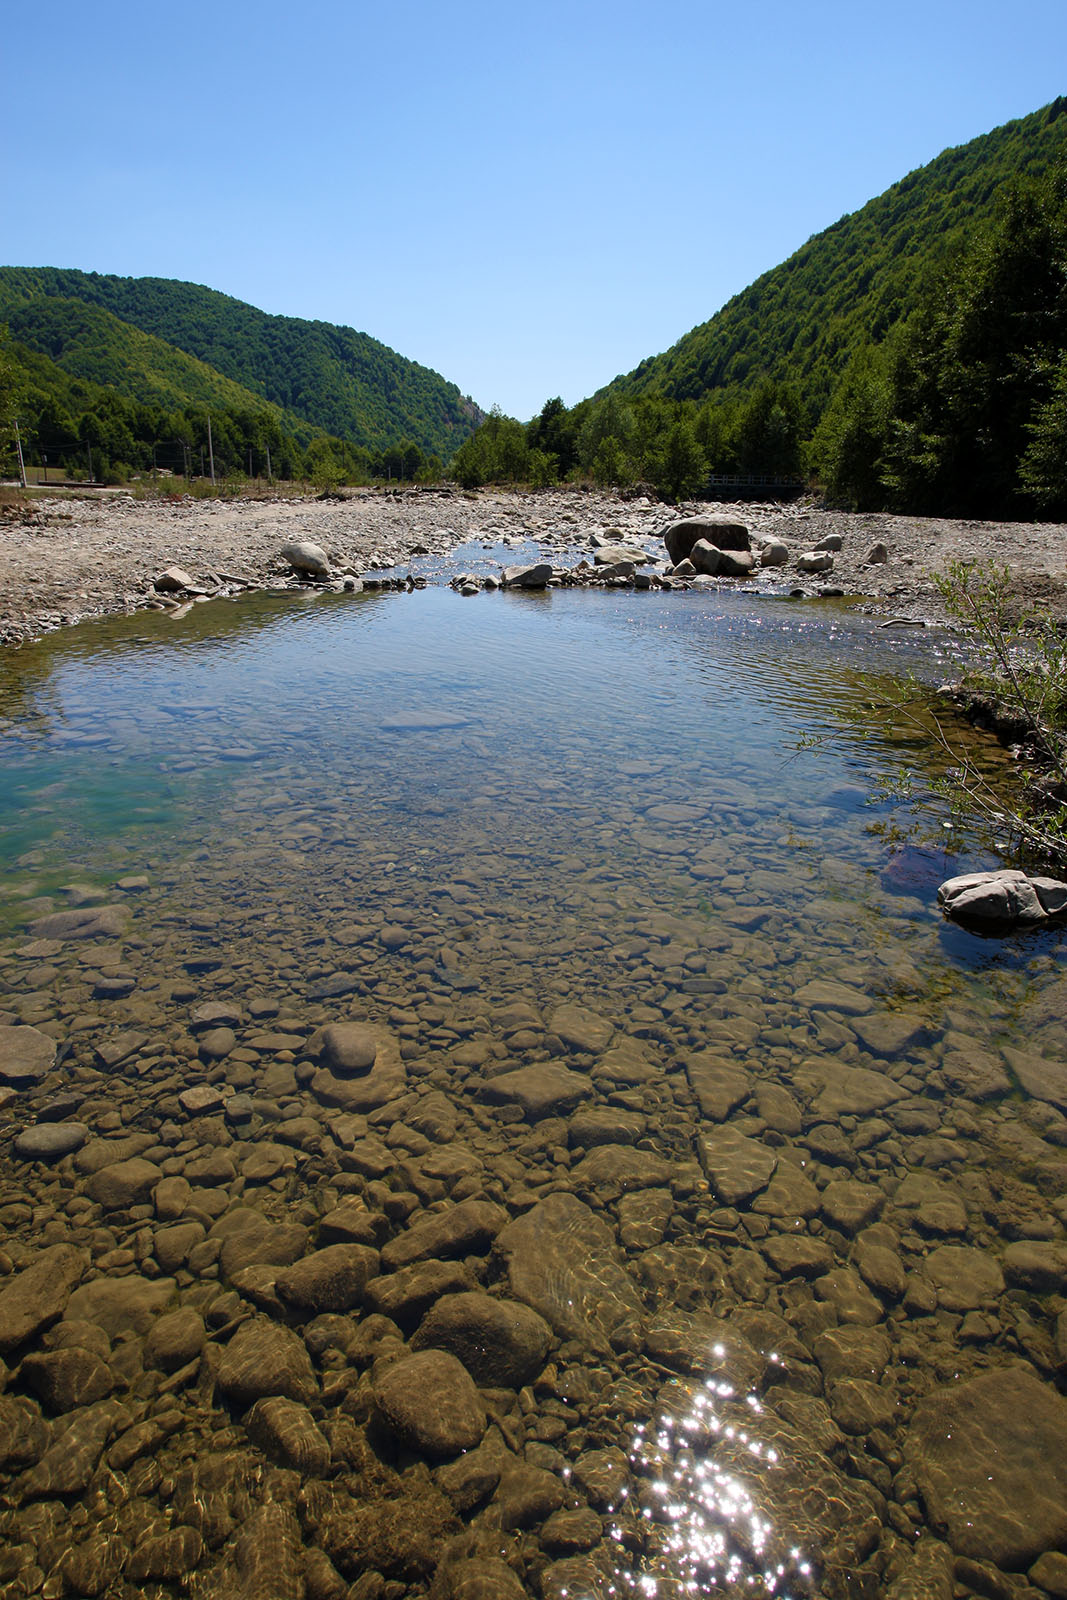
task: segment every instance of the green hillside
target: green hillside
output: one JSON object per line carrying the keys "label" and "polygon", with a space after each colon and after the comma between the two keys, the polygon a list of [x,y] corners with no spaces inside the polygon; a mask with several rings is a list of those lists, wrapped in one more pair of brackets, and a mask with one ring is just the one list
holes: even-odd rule
{"label": "green hillside", "polygon": [[852,355],[863,346],[880,342],[894,325],[915,308],[924,277],[992,213],[999,190],[1015,175],[1042,176],[1067,150],[1067,98],[1061,97],[1047,107],[946,152],[813,238],[780,265],[765,274],[663,354],[649,358],[607,387],[625,396],[656,395],[675,400],[701,400],[713,395],[737,397],[764,380],[799,384],[808,414],[817,418]]}
{"label": "green hillside", "polygon": [[[87,326],[71,354],[58,359],[66,370],[115,385],[120,392],[139,397],[168,374],[157,344],[145,346],[134,335],[149,336],[205,365],[244,391],[242,405],[253,396],[280,408],[312,430],[325,432],[374,451],[406,439],[446,460],[481,419],[477,407],[436,373],[402,357],[369,336],[346,327],[267,314],[236,299],[201,286],[157,278],[126,278],[52,268],[0,268],[0,317],[6,316],[13,334],[25,343],[50,353],[48,342],[55,322],[66,323],[72,314],[54,312],[48,301],[75,302],[115,319],[130,330],[124,356],[112,338],[114,323],[92,325],[97,333],[108,333],[107,350],[95,347]],[[9,308],[18,301],[18,323]]]}
{"label": "green hillside", "polygon": [[[269,414],[306,442],[316,430],[308,423],[268,402],[196,358],[90,304],[56,295],[28,295],[11,289],[0,272],[0,318],[17,344],[48,358],[66,376],[97,388],[112,388],[126,399],[171,410],[194,406],[210,410],[253,410]],[[70,407],[78,398],[54,374],[50,384]],[[45,367],[35,364],[39,384],[44,382]]]}

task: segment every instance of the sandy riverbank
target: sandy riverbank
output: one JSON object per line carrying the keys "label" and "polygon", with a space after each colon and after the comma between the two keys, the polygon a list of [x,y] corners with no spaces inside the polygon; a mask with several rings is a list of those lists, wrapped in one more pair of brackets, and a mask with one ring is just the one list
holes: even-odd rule
{"label": "sandy riverbank", "polygon": [[[153,599],[152,580],[168,566],[179,565],[208,590],[235,579],[255,586],[286,581],[277,552],[286,540],[305,537],[323,546],[340,568],[358,572],[405,562],[415,554],[445,555],[468,540],[495,544],[532,537],[553,548],[589,546],[594,535],[611,532],[652,542],[673,518],[707,509],[735,514],[763,538],[772,533],[784,538],[794,558],[830,533],[841,533],[844,542],[831,576],[803,581],[813,590],[822,582],[868,598],[888,614],[935,618],[941,610],[932,575],[954,559],[969,558],[1008,566],[1021,596],[1067,619],[1067,538],[1059,524],[1007,524],[821,511],[802,505],[683,506],[676,510],[647,500],[626,501],[612,494],[567,490],[520,494],[486,490],[473,496],[455,491],[351,492],[342,500],[140,501],[114,494],[37,500],[30,508],[6,512],[0,525],[0,644],[14,644],[85,617],[135,610]],[[887,545],[890,560],[885,565],[869,566],[864,558],[877,541]],[[791,566],[772,574],[776,582],[796,576]]]}

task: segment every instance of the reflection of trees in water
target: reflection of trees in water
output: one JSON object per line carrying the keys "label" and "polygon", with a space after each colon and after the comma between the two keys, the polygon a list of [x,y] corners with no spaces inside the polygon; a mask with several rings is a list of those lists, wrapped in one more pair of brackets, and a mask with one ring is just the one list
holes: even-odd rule
{"label": "reflection of trees in water", "polygon": [[356,596],[308,591],[268,591],[195,605],[177,621],[155,611],[91,621],[44,635],[32,644],[0,652],[0,730],[7,719],[27,726],[28,730],[45,736],[65,720],[57,676],[70,662],[86,667],[117,658],[135,659],[139,656],[177,658],[233,648],[242,641],[283,629],[290,640],[308,628],[320,629],[325,618],[339,607],[344,607],[346,623],[352,621],[353,609],[390,598],[376,591]]}
{"label": "reflection of trees in water", "polygon": [[47,735],[62,717],[57,688],[52,675],[52,662],[34,646],[25,646],[16,650],[0,650],[0,739],[8,722],[20,724],[33,734]]}

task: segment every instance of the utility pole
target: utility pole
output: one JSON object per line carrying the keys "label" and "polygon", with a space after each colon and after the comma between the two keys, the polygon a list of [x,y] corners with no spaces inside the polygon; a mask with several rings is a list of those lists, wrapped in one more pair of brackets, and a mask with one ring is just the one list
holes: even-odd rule
{"label": "utility pole", "polygon": [[268,482],[272,484],[273,482],[269,444],[266,448],[267,474]]}
{"label": "utility pole", "polygon": [[18,422],[16,418],[14,425],[20,475],[20,483],[23,488],[27,487],[26,475]]}
{"label": "utility pole", "polygon": [[88,462],[88,473],[90,483],[94,482],[92,458],[91,444],[87,444]]}
{"label": "utility pole", "polygon": [[211,424],[210,413],[207,417],[208,437],[208,442],[210,465],[210,473],[212,485],[215,486],[216,482],[213,449]]}

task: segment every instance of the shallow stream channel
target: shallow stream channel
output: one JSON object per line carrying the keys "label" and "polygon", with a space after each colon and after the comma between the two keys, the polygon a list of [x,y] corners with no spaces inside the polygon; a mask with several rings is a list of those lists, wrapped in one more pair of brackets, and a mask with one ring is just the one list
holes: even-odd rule
{"label": "shallow stream channel", "polygon": [[[277,592],[79,626],[0,658],[0,1595],[261,1600],[497,1600],[709,1595],[862,1597],[1067,1596],[1067,948],[1050,933],[982,940],[943,920],[935,902],[941,879],[998,860],[988,842],[878,795],[902,766],[921,792],[936,773],[934,746],[891,709],[890,685],[910,670],[929,685],[956,675],[961,645],[946,632],[884,629],[843,602],[615,589],[458,594],[435,583],[416,594]],[[1006,772],[1007,755],[967,730],[976,758]]]}

